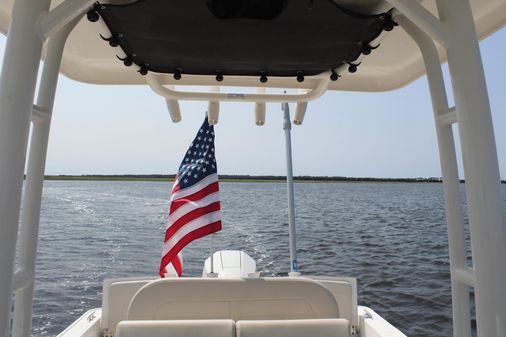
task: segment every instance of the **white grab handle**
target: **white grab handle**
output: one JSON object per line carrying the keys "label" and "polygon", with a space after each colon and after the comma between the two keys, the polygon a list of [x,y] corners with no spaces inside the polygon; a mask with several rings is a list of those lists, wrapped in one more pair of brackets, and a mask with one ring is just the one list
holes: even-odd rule
{"label": "white grab handle", "polygon": [[258,93],[232,93],[210,92],[199,92],[181,91],[162,85],[160,81],[160,74],[150,72],[146,76],[147,82],[151,89],[160,95],[170,100],[212,101],[210,102],[231,101],[251,102],[260,103],[299,103],[311,101],[316,99],[323,95],[329,86],[331,72],[329,71],[309,78],[317,79],[318,83],[315,88],[306,88],[307,92],[302,92],[291,94],[273,94],[257,92]]}

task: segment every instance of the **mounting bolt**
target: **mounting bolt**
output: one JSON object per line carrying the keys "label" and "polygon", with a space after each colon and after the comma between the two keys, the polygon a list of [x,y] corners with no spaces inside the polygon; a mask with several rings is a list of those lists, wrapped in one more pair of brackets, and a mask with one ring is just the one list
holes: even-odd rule
{"label": "mounting bolt", "polygon": [[358,68],[357,69],[357,65],[353,64],[350,64],[348,70],[350,73],[354,73],[356,72]]}
{"label": "mounting bolt", "polygon": [[394,29],[394,28],[397,24],[392,18],[389,14],[388,16],[386,16],[384,20],[384,24],[383,29],[386,31],[390,31]]}
{"label": "mounting bolt", "polygon": [[365,44],[362,50],[362,54],[367,55],[371,54],[372,50],[372,48],[367,44]]}
{"label": "mounting bolt", "polygon": [[339,75],[334,71],[336,70],[331,70],[331,73],[330,78],[332,81],[336,81],[339,77]]}
{"label": "mounting bolt", "polygon": [[130,56],[126,56],[128,57],[124,58],[123,62],[125,66],[129,67],[130,66],[133,64],[133,58]]}
{"label": "mounting bolt", "polygon": [[182,69],[180,68],[176,68],[174,72],[173,78],[176,80],[180,80],[182,77]]}
{"label": "mounting bolt", "polygon": [[266,83],[268,80],[268,78],[265,71],[261,71],[260,74],[260,82],[262,83]]}
{"label": "mounting bolt", "polygon": [[143,67],[142,65],[138,71],[140,74],[144,76],[145,75],[147,75],[148,71],[147,66],[144,65]]}
{"label": "mounting bolt", "polygon": [[296,78],[298,82],[303,82],[305,78],[304,77],[304,73],[301,71],[297,71]]}
{"label": "mounting bolt", "polygon": [[117,34],[113,34],[108,40],[109,45],[112,47],[116,47],[120,45],[120,35],[122,36],[122,34]]}
{"label": "mounting bolt", "polygon": [[224,78],[221,72],[222,71],[216,71],[217,75],[216,76],[216,81],[221,82],[222,82]]}
{"label": "mounting bolt", "polygon": [[389,21],[387,22],[386,22],[383,28],[386,31],[392,31],[394,27],[395,26],[393,22]]}
{"label": "mounting bolt", "polygon": [[91,22],[97,22],[99,19],[99,14],[93,9],[87,12],[87,19]]}

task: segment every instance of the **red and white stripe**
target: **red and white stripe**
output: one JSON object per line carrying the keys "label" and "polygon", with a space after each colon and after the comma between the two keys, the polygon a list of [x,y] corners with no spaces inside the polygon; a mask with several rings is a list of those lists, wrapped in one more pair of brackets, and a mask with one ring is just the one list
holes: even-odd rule
{"label": "red and white stripe", "polygon": [[179,189],[178,179],[177,177],[172,191],[169,215],[169,223],[166,231],[162,256],[160,267],[160,276],[163,277],[170,273],[172,268],[181,276],[182,270],[182,263],[181,258],[177,256],[183,248],[192,241],[199,238],[217,231],[221,230],[221,213],[219,197],[218,174],[211,174],[196,184],[183,190]]}

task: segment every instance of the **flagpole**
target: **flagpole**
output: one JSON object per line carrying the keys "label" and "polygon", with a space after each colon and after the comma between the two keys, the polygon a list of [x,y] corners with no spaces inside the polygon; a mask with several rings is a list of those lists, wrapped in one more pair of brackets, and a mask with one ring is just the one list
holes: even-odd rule
{"label": "flagpole", "polygon": [[210,269],[210,273],[213,274],[214,272],[214,263],[213,240],[213,234],[211,234],[210,237],[210,265],[211,263]]}
{"label": "flagpole", "polygon": [[283,128],[285,132],[286,148],[287,181],[288,211],[289,232],[290,248],[290,265],[291,275],[293,272],[295,276],[298,272],[296,250],[296,241],[295,218],[294,200],[293,177],[292,152],[291,147],[291,125],[289,107],[288,103],[283,103],[282,107],[284,114]]}

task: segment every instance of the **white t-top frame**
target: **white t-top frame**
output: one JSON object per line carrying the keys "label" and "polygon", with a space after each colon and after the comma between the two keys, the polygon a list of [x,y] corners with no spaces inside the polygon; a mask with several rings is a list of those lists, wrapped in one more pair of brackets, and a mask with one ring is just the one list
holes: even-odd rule
{"label": "white t-top frame", "polygon": [[[504,220],[497,155],[489,103],[476,31],[468,0],[436,0],[439,18],[430,13],[415,0],[388,0],[397,10],[396,19],[418,44],[422,52],[428,76],[434,111],[441,161],[449,238],[453,303],[454,336],[470,337],[469,302],[469,287],[475,287],[476,315],[478,337],[506,336],[506,228]],[[30,336],[32,302],[40,207],[48,138],[53,104],[62,52],[68,34],[75,23],[91,4],[91,0],[68,0],[49,12],[50,0],[16,0],[12,13],[3,65],[0,80],[0,336],[9,336],[11,314],[13,319],[12,336]],[[455,149],[451,126],[456,121],[458,125],[464,164],[465,184],[471,235],[473,269],[466,264],[463,217],[460,201]],[[434,40],[444,46],[452,79],[456,107],[449,109],[440,67],[440,60],[434,45]],[[49,38],[37,104],[33,102],[42,45]],[[23,174],[31,121],[33,125],[25,191],[22,198]],[[20,252],[19,265],[15,267],[16,240]],[[21,199],[23,203],[23,215],[19,229]],[[15,297],[14,312],[11,313],[13,293]],[[17,241],[18,228],[22,234]]]}

